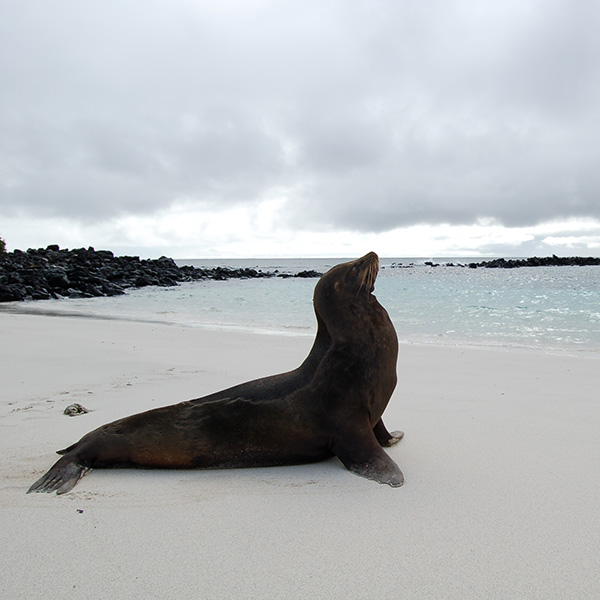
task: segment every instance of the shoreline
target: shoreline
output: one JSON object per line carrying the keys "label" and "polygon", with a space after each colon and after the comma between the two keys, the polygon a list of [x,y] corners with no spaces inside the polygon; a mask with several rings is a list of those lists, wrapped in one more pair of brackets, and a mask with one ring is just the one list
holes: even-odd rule
{"label": "shoreline", "polygon": [[[309,337],[313,338],[316,333],[316,323],[314,329],[302,328],[294,325],[288,329],[259,327],[246,327],[238,324],[222,325],[208,322],[204,323],[194,323],[136,318],[130,315],[124,316],[116,315],[55,310],[45,308],[36,302],[34,306],[29,306],[26,302],[0,304],[0,314],[17,314],[64,318],[85,319],[114,322],[135,323],[197,329],[216,332],[236,332],[254,335],[296,337]],[[396,325],[400,345],[419,345],[448,348],[487,349],[503,351],[517,351],[546,354],[593,358],[600,358],[600,348],[591,347],[583,345],[579,346],[572,343],[561,346],[542,345],[529,345],[522,343],[494,343],[466,338],[459,340],[454,339],[450,340],[436,339],[434,335],[428,338],[424,336],[403,336]]]}
{"label": "shoreline", "polygon": [[[600,323],[598,309],[599,290],[595,267],[573,267],[507,270],[501,269],[438,269],[426,267],[422,269],[380,272],[375,293],[389,313],[402,341],[456,346],[511,347],[578,354],[600,352]],[[311,335],[317,325],[311,303],[315,281],[304,279],[259,278],[242,281],[201,281],[182,283],[173,287],[150,286],[130,290],[120,296],[91,298],[68,298],[12,303],[12,309],[28,312],[92,313],[98,317],[117,317],[140,321],[174,323],[196,327],[260,332],[272,335],[280,331]],[[299,262],[287,264],[287,268],[295,269],[307,266]],[[278,264],[264,263],[263,268],[284,268]]]}
{"label": "shoreline", "polygon": [[[600,408],[597,398],[597,359],[528,352],[402,344],[398,364],[399,384],[383,417],[388,428],[405,430],[405,439],[388,451],[406,475],[405,486],[394,489],[354,476],[336,458],[310,465],[215,471],[93,470],[66,496],[25,493],[31,483],[57,460],[53,451],[72,443],[92,429],[123,416],[201,396],[241,382],[295,368],[306,356],[313,342],[310,337],[272,336],[122,321],[45,317],[1,312],[3,389],[0,411],[2,470],[0,485],[0,563],[7,597],[69,594],[73,598],[292,598],[321,597],[325,587],[329,598],[362,598],[389,594],[390,585],[401,590],[403,598],[475,599],[485,597],[558,598],[600,596],[600,578],[595,565],[600,548],[600,482],[595,475],[600,457],[597,436]],[[91,411],[75,418],[61,414],[65,406],[77,401]]]}

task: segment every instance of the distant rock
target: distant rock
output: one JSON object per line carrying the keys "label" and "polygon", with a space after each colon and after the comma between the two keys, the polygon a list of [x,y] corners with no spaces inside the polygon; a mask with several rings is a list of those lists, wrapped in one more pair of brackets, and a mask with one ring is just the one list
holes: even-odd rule
{"label": "distant rock", "polygon": [[300,272],[295,275],[295,277],[302,278],[317,278],[322,276],[322,273],[317,272],[313,270],[306,270]]}
{"label": "distant rock", "polygon": [[524,267],[557,266],[593,266],[600,265],[600,258],[590,257],[558,257],[554,255],[551,257],[543,257],[545,258],[534,257],[523,259],[506,259],[502,258],[476,263],[469,263],[469,268],[501,268],[508,269]]}

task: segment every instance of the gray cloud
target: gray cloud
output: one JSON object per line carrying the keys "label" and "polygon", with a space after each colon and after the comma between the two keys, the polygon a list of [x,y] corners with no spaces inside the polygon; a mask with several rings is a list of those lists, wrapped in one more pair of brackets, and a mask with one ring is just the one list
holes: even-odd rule
{"label": "gray cloud", "polygon": [[600,39],[595,28],[600,12],[596,1],[511,1],[499,3],[355,1],[237,3],[176,1],[101,2],[23,0],[18,3],[2,3],[0,25],[0,213],[72,217],[88,223],[124,214],[149,214],[180,201],[216,208],[258,201],[281,189],[288,194],[287,218],[298,227],[382,231],[417,222],[469,223],[486,216],[515,227],[570,216],[600,217],[600,156]]}

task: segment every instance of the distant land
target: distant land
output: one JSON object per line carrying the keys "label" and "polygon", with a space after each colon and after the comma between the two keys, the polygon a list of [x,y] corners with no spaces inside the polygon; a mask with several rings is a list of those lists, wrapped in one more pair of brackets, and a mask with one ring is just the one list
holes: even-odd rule
{"label": "distant land", "polygon": [[[535,257],[520,259],[510,259],[500,258],[479,262],[472,262],[465,264],[446,263],[445,266],[467,266],[470,268],[503,268],[508,269],[524,267],[572,266],[593,266],[600,265],[600,258],[592,257],[560,257],[553,255],[550,257]],[[439,266],[439,264],[428,261],[424,263],[429,266]]]}

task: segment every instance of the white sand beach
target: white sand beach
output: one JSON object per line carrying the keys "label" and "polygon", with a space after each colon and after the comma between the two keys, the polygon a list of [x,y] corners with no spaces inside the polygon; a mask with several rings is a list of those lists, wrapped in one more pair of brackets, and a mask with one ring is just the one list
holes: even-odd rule
{"label": "white sand beach", "polygon": [[[99,425],[130,414],[200,396],[251,379],[296,368],[310,350],[312,337],[255,334],[104,320],[2,313],[0,317],[2,390],[0,404],[0,569],[2,598],[238,599],[493,598],[545,599],[600,598],[600,436],[599,357],[552,354],[521,350],[402,345],[398,364],[399,384],[383,418],[389,430],[403,429],[405,438],[388,451],[404,472],[406,485],[396,489],[354,476],[336,459],[307,466],[219,471],[93,470],[68,495],[26,494],[27,488],[57,460],[56,452]],[[77,401],[91,411],[84,416],[66,417],[62,409]]]}

